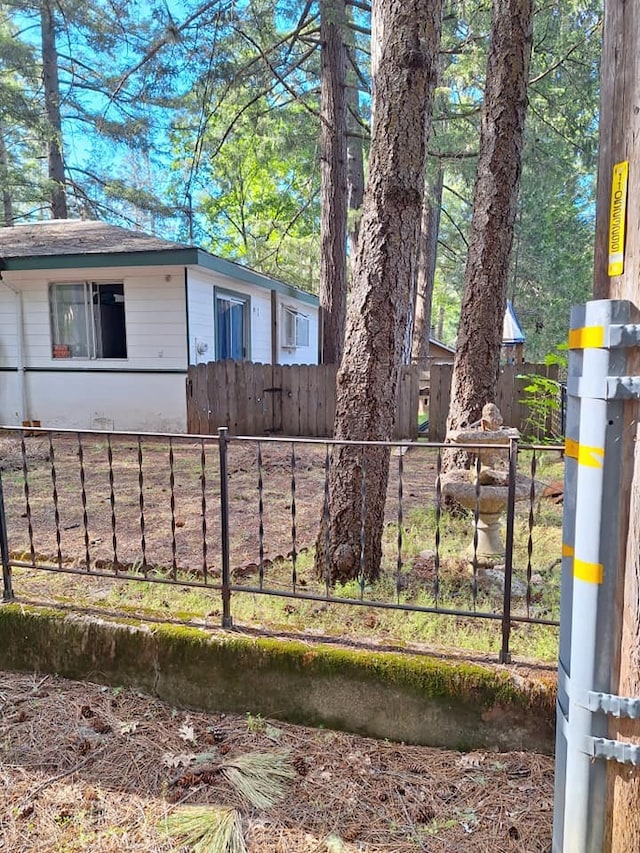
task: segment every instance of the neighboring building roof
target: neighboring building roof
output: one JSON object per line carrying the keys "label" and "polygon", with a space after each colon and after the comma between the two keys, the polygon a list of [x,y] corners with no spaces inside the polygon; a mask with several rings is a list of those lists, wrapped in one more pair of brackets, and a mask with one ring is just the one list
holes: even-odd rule
{"label": "neighboring building roof", "polygon": [[503,336],[502,341],[503,345],[512,345],[524,343],[526,339],[515,310],[510,300],[508,300],[503,322]]}
{"label": "neighboring building roof", "polygon": [[429,364],[436,362],[453,363],[455,356],[455,349],[448,346],[434,337],[430,337],[429,340],[428,363]]}
{"label": "neighboring building roof", "polygon": [[199,266],[256,286],[277,291],[313,305],[318,305],[318,297],[241,265],[224,259],[196,247],[151,236],[141,232],[97,221],[81,220],[49,220],[0,228],[0,271],[68,269],[128,266]]}

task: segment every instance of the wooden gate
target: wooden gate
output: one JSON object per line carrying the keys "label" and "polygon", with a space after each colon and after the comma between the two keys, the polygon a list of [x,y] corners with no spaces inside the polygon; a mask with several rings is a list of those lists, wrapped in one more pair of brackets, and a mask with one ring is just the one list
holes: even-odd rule
{"label": "wooden gate", "polygon": [[[188,432],[196,434],[214,434],[220,426],[227,426],[232,435],[263,435],[276,434],[313,437],[330,437],[333,430],[337,365],[271,365],[240,361],[219,361],[189,367],[187,382],[187,404]],[[402,369],[398,392],[395,439],[412,439],[416,437],[419,388],[419,374],[417,368],[407,366]]]}

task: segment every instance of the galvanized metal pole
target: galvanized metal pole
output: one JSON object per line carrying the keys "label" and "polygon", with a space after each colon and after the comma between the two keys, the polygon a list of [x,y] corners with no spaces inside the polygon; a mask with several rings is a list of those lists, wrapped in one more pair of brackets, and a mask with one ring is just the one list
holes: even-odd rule
{"label": "galvanized metal pole", "polygon": [[222,627],[232,627],[230,577],[229,511],[227,461],[228,427],[218,427],[220,493],[221,518],[222,586],[222,603],[223,607],[222,620]]}
{"label": "galvanized metal pole", "polygon": [[632,304],[622,300],[598,300],[573,311],[571,319],[566,455],[562,593],[553,852],[562,853],[602,853],[606,775],[603,757],[629,761],[629,749],[619,751],[617,743],[607,740],[607,715],[621,697],[610,697],[610,670],[613,651],[612,632],[618,564],[618,529],[624,508],[620,489],[623,399],[638,392],[634,378],[626,376],[626,347],[637,345],[639,327],[631,325]]}
{"label": "galvanized metal pole", "polygon": [[3,599],[5,602],[13,600],[15,598],[12,585],[12,577],[8,545],[7,528],[2,479],[2,472],[0,468],[0,554],[2,563],[3,579]]}
{"label": "galvanized metal pole", "polygon": [[[566,730],[569,712],[568,683],[570,670],[573,584],[573,562],[575,531],[575,512],[578,466],[576,449],[579,445],[580,400],[578,396],[567,392],[565,396],[565,446],[563,508],[561,590],[561,610],[557,688],[556,720],[555,779],[553,837],[553,852],[559,853],[563,850],[567,751]],[[568,376],[569,384],[574,384],[572,380],[580,376],[582,368],[582,350],[574,350],[569,353]],[[574,309],[571,319],[571,328],[584,326],[584,308]]]}
{"label": "galvanized metal pole", "polygon": [[502,644],[499,659],[502,664],[511,663],[510,642],[511,620],[511,601],[513,566],[514,525],[518,448],[518,439],[509,439],[509,470],[506,531],[505,540],[505,561],[502,622]]}

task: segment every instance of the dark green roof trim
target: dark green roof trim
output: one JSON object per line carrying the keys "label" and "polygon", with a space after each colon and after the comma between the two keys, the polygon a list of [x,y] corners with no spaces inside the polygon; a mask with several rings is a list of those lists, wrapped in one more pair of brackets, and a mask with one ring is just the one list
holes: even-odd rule
{"label": "dark green roof trim", "polygon": [[273,290],[284,295],[317,307],[319,297],[261,274],[239,264],[218,257],[196,247],[187,247],[183,249],[105,253],[94,252],[79,254],[67,254],[26,257],[7,257],[0,259],[0,267],[8,271],[59,270],[154,266],[166,267],[171,266],[198,266],[224,275],[236,280],[268,290]]}
{"label": "dark green roof trim", "polygon": [[194,248],[185,248],[160,251],[147,251],[112,253],[98,253],[66,254],[16,258],[8,257],[1,259],[5,270],[10,271],[48,270],[92,268],[111,268],[133,266],[184,266],[197,263],[198,250]]}

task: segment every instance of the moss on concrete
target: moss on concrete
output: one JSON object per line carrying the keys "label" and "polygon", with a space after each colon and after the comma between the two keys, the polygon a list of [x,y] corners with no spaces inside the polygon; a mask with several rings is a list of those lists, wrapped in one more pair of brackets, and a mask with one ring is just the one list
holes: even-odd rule
{"label": "moss on concrete", "polygon": [[145,624],[133,619],[105,619],[47,609],[10,604],[0,607],[0,668],[55,673],[69,678],[138,687],[172,704],[217,711],[260,714],[294,722],[327,726],[389,739],[454,748],[531,749],[550,751],[553,745],[554,696],[548,688],[520,684],[507,670],[413,654],[360,650],[270,638],[247,637],[236,632],[214,631],[172,624]]}

